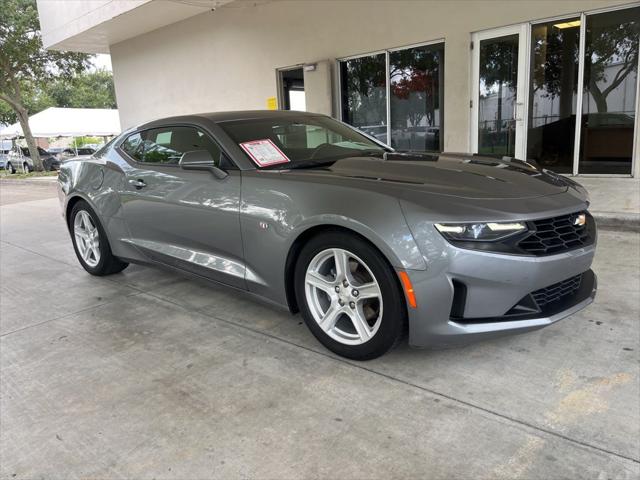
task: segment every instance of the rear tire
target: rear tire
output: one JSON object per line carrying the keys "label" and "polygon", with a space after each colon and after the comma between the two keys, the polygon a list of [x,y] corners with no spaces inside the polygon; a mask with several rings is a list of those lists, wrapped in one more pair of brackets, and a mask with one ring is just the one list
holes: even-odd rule
{"label": "rear tire", "polygon": [[30,173],[34,170],[29,167],[28,163],[25,162],[23,165],[23,169],[25,173]]}
{"label": "rear tire", "polygon": [[86,201],[80,200],[73,207],[69,219],[69,227],[75,252],[79,261],[85,270],[92,275],[102,276],[119,273],[129,265],[113,255],[105,232],[96,214]]}
{"label": "rear tire", "polygon": [[398,282],[397,274],[379,251],[364,239],[346,232],[334,231],[321,234],[313,238],[303,247],[296,264],[294,278],[296,298],[304,321],[315,337],[328,349],[341,356],[357,360],[369,360],[383,355],[400,340],[405,329],[407,315],[405,299]]}

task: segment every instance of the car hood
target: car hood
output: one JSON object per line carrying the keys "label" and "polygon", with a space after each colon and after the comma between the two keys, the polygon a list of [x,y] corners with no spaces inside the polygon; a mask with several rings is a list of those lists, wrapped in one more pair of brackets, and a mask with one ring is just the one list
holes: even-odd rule
{"label": "car hood", "polygon": [[518,199],[554,195],[565,192],[576,183],[570,180],[550,172],[543,171],[523,162],[513,161],[505,161],[459,154],[433,155],[418,155],[414,156],[391,154],[385,159],[370,157],[351,157],[339,160],[330,166],[320,169],[290,170],[289,173],[307,176],[330,176],[358,181],[375,182],[380,185],[401,187],[405,191],[415,191],[432,194],[452,196],[471,199]]}

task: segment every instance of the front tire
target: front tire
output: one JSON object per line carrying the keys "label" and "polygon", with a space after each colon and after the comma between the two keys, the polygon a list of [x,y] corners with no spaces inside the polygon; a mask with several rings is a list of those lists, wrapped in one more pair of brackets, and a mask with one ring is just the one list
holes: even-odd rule
{"label": "front tire", "polygon": [[78,259],[85,270],[92,275],[103,276],[120,272],[126,268],[129,264],[113,256],[106,234],[95,213],[86,201],[80,200],[73,207],[69,219],[69,223],[74,249]]}
{"label": "front tire", "polygon": [[378,250],[362,238],[345,232],[335,231],[321,234],[311,239],[303,248],[296,264],[294,279],[296,297],[303,319],[316,338],[327,348],[338,355],[357,360],[369,360],[383,355],[399,341],[406,325],[406,305],[394,270]]}
{"label": "front tire", "polygon": [[25,162],[23,165],[23,169],[24,173],[30,173],[34,170],[29,167],[28,163]]}
{"label": "front tire", "polygon": [[6,169],[10,174],[14,174],[16,173],[16,169],[15,168],[10,161],[6,165]]}

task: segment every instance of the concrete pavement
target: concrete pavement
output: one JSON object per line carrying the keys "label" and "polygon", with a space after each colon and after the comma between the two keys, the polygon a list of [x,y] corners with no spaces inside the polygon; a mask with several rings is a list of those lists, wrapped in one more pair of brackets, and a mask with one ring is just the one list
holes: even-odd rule
{"label": "concrete pavement", "polygon": [[[0,213],[0,477],[5,478],[327,478],[637,478],[640,474],[639,295],[640,239],[637,233],[601,231],[595,268],[601,286],[596,301],[589,309],[541,331],[443,351],[414,350],[403,345],[376,361],[356,364],[334,356],[315,341],[299,318],[222,287],[149,268],[131,266],[121,274],[103,278],[91,277],[78,265],[62,221],[52,189],[30,201],[3,202]],[[0,198],[16,198],[5,183]]]}

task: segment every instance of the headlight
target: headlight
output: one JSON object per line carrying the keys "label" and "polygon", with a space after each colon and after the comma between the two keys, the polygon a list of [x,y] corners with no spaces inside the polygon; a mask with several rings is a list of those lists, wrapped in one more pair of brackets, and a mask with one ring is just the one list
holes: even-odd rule
{"label": "headlight", "polygon": [[435,224],[436,229],[446,238],[452,241],[497,241],[528,230],[526,224],[522,222],[489,222],[487,223],[472,223],[450,224]]}

